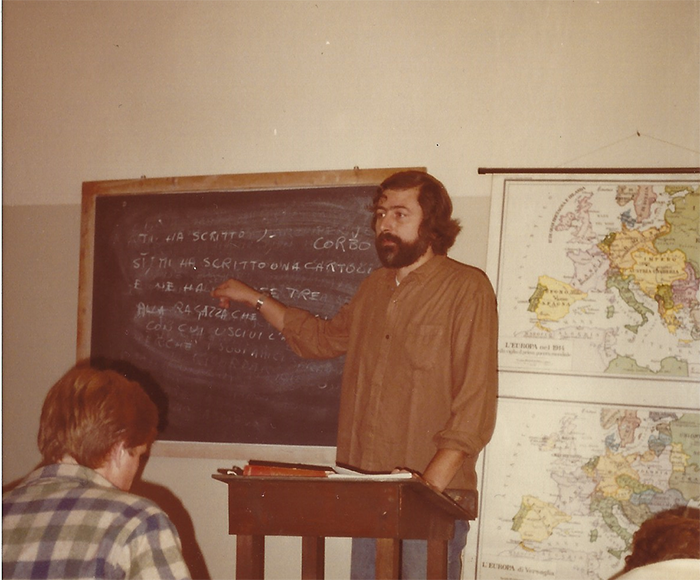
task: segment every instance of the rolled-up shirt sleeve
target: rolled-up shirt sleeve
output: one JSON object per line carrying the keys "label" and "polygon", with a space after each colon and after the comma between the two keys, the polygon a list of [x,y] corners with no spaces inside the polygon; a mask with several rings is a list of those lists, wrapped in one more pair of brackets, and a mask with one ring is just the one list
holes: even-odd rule
{"label": "rolled-up shirt sleeve", "polygon": [[498,387],[498,320],[496,298],[490,285],[484,277],[484,283],[478,292],[473,292],[461,307],[455,309],[455,323],[452,341],[452,375],[453,379],[451,412],[445,427],[435,435],[434,441],[438,448],[459,449],[472,458],[477,456],[491,438],[495,427]]}

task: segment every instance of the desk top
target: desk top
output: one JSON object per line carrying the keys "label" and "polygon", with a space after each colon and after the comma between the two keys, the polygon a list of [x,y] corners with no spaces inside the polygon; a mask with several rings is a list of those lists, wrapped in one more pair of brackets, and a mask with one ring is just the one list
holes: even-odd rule
{"label": "desk top", "polygon": [[475,515],[466,511],[446,495],[435,491],[419,478],[393,479],[318,477],[268,477],[215,474],[211,477],[227,484],[229,488],[229,533],[298,536],[333,536],[444,539],[451,538],[455,519],[474,519]]}

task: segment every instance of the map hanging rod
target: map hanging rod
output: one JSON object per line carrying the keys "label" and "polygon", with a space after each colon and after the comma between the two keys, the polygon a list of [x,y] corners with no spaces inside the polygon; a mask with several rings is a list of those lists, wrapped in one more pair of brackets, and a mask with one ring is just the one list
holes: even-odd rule
{"label": "map hanging rod", "polygon": [[477,169],[479,175],[488,174],[535,174],[539,173],[566,174],[667,174],[693,174],[700,173],[700,167],[682,167],[660,168],[601,168],[597,167],[589,168],[564,168],[560,167],[552,168],[500,168],[481,167]]}

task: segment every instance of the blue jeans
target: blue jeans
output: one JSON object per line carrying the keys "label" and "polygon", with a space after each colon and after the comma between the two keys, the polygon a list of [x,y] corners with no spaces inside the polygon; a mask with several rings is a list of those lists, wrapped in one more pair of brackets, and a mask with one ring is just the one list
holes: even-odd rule
{"label": "blue jeans", "polygon": [[[401,580],[414,580],[425,579],[427,574],[427,540],[403,540],[401,551]],[[351,572],[350,576],[351,580],[366,580],[375,578],[376,541],[372,538],[352,538]],[[447,580],[459,580],[461,576],[461,570],[462,564],[461,555],[466,544],[469,527],[469,522],[465,520],[456,520],[455,525],[455,533],[453,537],[448,543],[448,573]]]}

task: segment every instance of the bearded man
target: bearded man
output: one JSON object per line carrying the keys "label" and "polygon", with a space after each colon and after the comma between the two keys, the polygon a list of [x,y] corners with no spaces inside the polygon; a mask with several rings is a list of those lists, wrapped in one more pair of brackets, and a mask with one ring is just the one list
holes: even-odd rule
{"label": "bearded man", "polygon": [[[385,472],[400,468],[417,472],[430,486],[455,498],[475,497],[477,482],[475,466],[479,453],[491,438],[495,424],[497,391],[497,307],[492,287],[484,272],[446,257],[461,228],[452,215],[452,203],[441,181],[422,171],[403,171],[389,177],[379,186],[373,202],[373,225],[378,256],[384,267],[373,271],[362,283],[354,297],[330,320],[323,320],[306,311],[289,307],[236,280],[227,281],[211,292],[225,308],[233,301],[255,307],[284,337],[294,352],[305,358],[329,358],[345,354],[338,427],[337,462],[370,472]],[[402,549],[402,578],[426,577],[425,541],[405,540]],[[351,578],[372,578],[374,574],[374,546],[370,540],[354,539]],[[465,545],[469,522],[459,522],[448,550],[448,578],[461,578],[461,552]]]}

